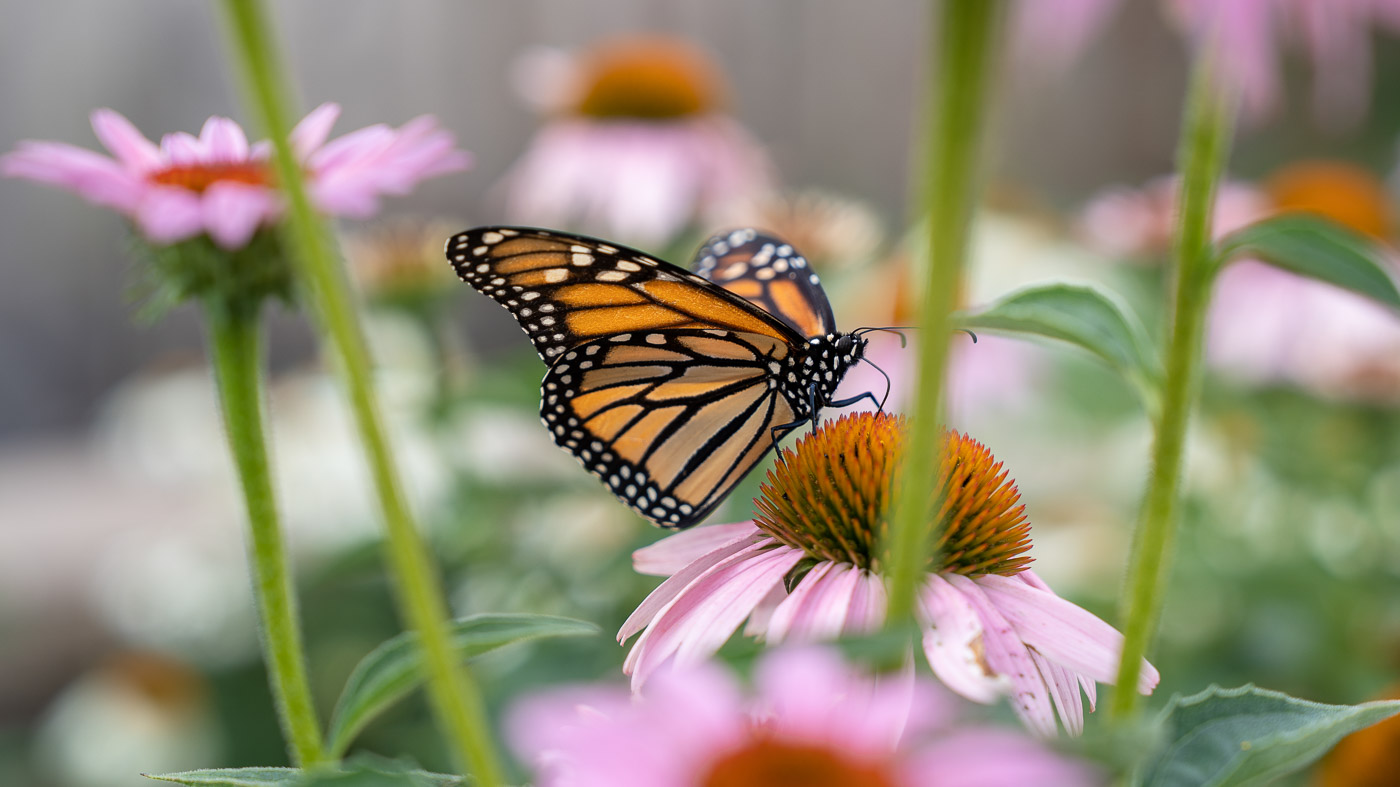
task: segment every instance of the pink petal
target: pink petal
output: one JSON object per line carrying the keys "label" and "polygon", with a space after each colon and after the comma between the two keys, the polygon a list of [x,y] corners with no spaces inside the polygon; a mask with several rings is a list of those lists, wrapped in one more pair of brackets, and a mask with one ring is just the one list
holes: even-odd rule
{"label": "pink petal", "polygon": [[991,703],[1011,688],[1007,679],[990,671],[981,654],[983,631],[982,623],[969,601],[941,576],[931,576],[920,598],[921,611],[931,625],[922,638],[925,654],[934,673],[953,691],[975,702]]}
{"label": "pink petal", "polygon": [[160,168],[163,163],[158,147],[148,139],[126,118],[112,109],[96,109],[91,116],[91,124],[98,139],[124,166],[134,173],[141,174]]}
{"label": "pink petal", "polygon": [[324,144],[329,137],[330,131],[340,114],[340,106],[334,103],[323,103],[314,109],[296,125],[289,137],[292,146],[298,158],[305,160]]}
{"label": "pink petal", "polygon": [[1106,783],[1103,776],[1087,765],[1068,759],[1033,741],[1006,730],[991,728],[965,728],[941,739],[930,747],[923,750],[903,769],[906,778],[902,783],[917,787],[1086,787]]}
{"label": "pink petal", "polygon": [[1057,731],[1054,712],[1048,686],[1031,658],[1026,646],[1012,625],[989,599],[977,583],[960,575],[949,575],[948,582],[967,598],[983,624],[982,642],[988,667],[995,673],[1006,676],[1012,684],[1011,700],[1013,708],[1035,734],[1047,737],[1053,737]]}
{"label": "pink petal", "polygon": [[691,528],[662,539],[633,553],[633,569],[639,573],[660,576],[670,576],[704,555],[720,547],[734,542],[744,537],[759,532],[752,522],[739,522],[730,524],[711,525]]}
{"label": "pink petal", "polygon": [[[1099,618],[1050,592],[1038,589],[1012,578],[988,575],[977,579],[977,585],[983,589],[992,603],[1014,627],[1020,639],[1055,662],[1075,672],[1104,683],[1114,683],[1123,636]],[[1138,688],[1141,693],[1150,694],[1160,678],[1156,670],[1144,660]]]}
{"label": "pink petal", "polygon": [[717,650],[769,591],[803,557],[801,551],[785,547],[779,547],[757,555],[737,555],[691,584],[657,615],[629,654],[623,670],[631,672],[634,689],[639,688],[653,671],[674,654],[677,665],[693,663]]}
{"label": "pink petal", "polygon": [[1066,668],[1052,662],[1032,648],[1028,651],[1048,690],[1059,718],[1070,735],[1075,736],[1082,734],[1084,721],[1083,703],[1080,697],[1080,688],[1079,677]]}
{"label": "pink petal", "polygon": [[170,187],[153,187],[145,193],[134,217],[145,236],[156,243],[168,244],[194,237],[203,231],[203,212],[199,195],[182,189]]}
{"label": "pink petal", "polygon": [[200,135],[200,141],[207,152],[209,162],[240,162],[246,160],[249,154],[248,140],[240,126],[231,119],[215,116],[206,120]]}
{"label": "pink petal", "polygon": [[276,213],[277,203],[272,193],[263,187],[231,182],[219,182],[210,186],[203,195],[204,225],[210,236],[223,249],[234,250],[245,247],[259,227],[272,219]]}
{"label": "pink petal", "polygon": [[776,644],[784,640],[807,600],[812,596],[824,577],[836,566],[831,561],[822,561],[815,566],[800,580],[795,588],[779,603],[769,619],[766,634],[769,641]]}
{"label": "pink petal", "polygon": [[0,172],[6,176],[23,178],[67,189],[96,204],[113,208],[127,215],[134,213],[147,187],[140,178],[112,159],[82,148],[56,142],[22,141],[14,152],[0,156]]}
{"label": "pink petal", "polygon": [[206,148],[199,139],[185,132],[175,132],[163,136],[161,142],[161,150],[165,157],[173,164],[179,166],[186,166],[200,164],[206,161]]}
{"label": "pink petal", "polygon": [[860,569],[855,587],[853,591],[845,628],[847,633],[860,633],[872,631],[883,625],[886,615],[887,597],[883,580],[878,576],[868,571]]}
{"label": "pink petal", "polygon": [[619,644],[644,628],[683,591],[696,580],[712,571],[719,565],[735,555],[756,552],[766,541],[766,537],[756,532],[749,537],[729,543],[723,547],[704,554],[693,563],[676,572],[651,593],[624,623],[617,636]]}

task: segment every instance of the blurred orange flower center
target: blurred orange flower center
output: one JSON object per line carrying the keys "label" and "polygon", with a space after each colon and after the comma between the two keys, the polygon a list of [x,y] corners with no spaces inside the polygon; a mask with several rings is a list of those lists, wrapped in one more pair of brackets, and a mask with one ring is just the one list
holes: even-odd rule
{"label": "blurred orange flower center", "polygon": [[164,185],[174,186],[201,193],[217,182],[233,182],[251,185],[264,186],[270,183],[270,173],[261,162],[246,161],[172,166],[154,173],[150,177],[151,181]]}
{"label": "blurred orange flower center", "polygon": [[1280,170],[1267,181],[1266,188],[1278,211],[1298,211],[1318,214],[1358,231],[1380,239],[1388,238],[1392,232],[1390,199],[1384,183],[1370,171],[1350,163],[1334,161],[1309,161],[1290,165]]}
{"label": "blurred orange flower center", "polygon": [[715,108],[720,100],[721,82],[717,69],[705,53],[685,41],[660,37],[642,37],[617,40],[601,45],[583,58],[580,83],[582,88],[577,107],[578,113],[596,117],[615,118],[666,119],[705,113]]}
{"label": "blurred orange flower center", "polygon": [[883,764],[854,761],[849,756],[822,746],[776,741],[769,738],[759,738],[748,745],[721,758],[698,783],[702,787],[895,787],[895,780]]}

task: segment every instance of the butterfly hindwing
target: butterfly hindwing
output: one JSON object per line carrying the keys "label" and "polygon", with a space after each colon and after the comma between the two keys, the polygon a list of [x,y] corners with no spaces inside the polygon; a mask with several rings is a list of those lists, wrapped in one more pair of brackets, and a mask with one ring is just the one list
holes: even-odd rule
{"label": "butterfly hindwing", "polygon": [[548,372],[543,383],[541,415],[555,442],[572,454],[624,502],[649,519],[667,527],[688,527],[706,516],[773,446],[771,428],[792,422],[795,413],[774,379],[796,363],[785,343],[765,335],[716,330],[681,329],[662,332],[625,333],[590,341],[566,351]]}
{"label": "butterfly hindwing", "polygon": [[764,335],[780,341],[799,339],[787,324],[697,275],[633,249],[582,236],[520,227],[483,227],[459,233],[448,241],[446,252],[460,278],[509,309],[547,364],[571,348],[595,339],[627,331],[719,329]]}
{"label": "butterfly hindwing", "polygon": [[750,301],[782,321],[802,336],[810,338],[836,333],[834,314],[818,278],[802,255],[784,240],[751,228],[745,228],[719,233],[709,238],[696,254],[693,266],[699,275]]}

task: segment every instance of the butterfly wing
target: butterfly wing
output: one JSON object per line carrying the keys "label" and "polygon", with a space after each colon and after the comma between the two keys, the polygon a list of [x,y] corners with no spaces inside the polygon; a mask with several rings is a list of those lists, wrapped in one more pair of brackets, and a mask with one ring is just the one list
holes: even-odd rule
{"label": "butterfly wing", "polygon": [[748,228],[716,234],[709,239],[696,254],[694,265],[698,274],[755,304],[780,320],[801,335],[810,338],[836,333],[834,314],[818,278],[801,255],[788,243],[777,237]]}
{"label": "butterfly wing", "polygon": [[548,364],[570,349],[593,340],[622,333],[702,329],[716,329],[765,336],[776,341],[800,344],[804,341],[787,324],[700,276],[632,249],[583,236],[519,227],[482,227],[457,234],[448,241],[446,252],[460,278],[510,310]]}
{"label": "butterfly wing", "polygon": [[625,503],[645,517],[665,527],[686,528],[703,519],[773,446],[771,428],[794,421],[794,412],[775,380],[794,366],[788,343],[768,335],[717,330],[678,329],[652,333],[628,333],[591,340],[568,350],[552,365],[543,382],[541,415],[555,442],[573,455]]}

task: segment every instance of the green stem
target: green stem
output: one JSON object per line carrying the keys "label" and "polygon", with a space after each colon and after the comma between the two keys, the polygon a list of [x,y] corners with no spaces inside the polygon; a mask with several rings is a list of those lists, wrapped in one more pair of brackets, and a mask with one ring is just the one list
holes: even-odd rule
{"label": "green stem", "polygon": [[924,196],[929,235],[927,280],[923,282],[915,396],[910,414],[910,432],[890,531],[885,549],[890,583],[889,626],[902,626],[911,621],[921,577],[927,570],[931,545],[928,490],[939,462],[939,416],[950,337],[950,318],[960,293],[973,209],[977,195],[977,174],[1002,6],[1001,0],[946,0],[936,36],[940,43],[937,58],[930,58],[928,146],[925,151]]}
{"label": "green stem", "polygon": [[1151,472],[1130,556],[1125,599],[1125,637],[1111,713],[1119,719],[1132,715],[1139,701],[1136,687],[1142,663],[1155,637],[1178,524],[1186,434],[1199,383],[1203,335],[1213,276],[1212,222],[1216,187],[1226,164],[1233,127],[1232,105],[1214,81],[1208,55],[1198,60],[1188,96],[1178,156],[1181,179],[1180,205],[1174,240],[1174,291],[1161,412],[1153,444]]}
{"label": "green stem", "polygon": [[254,576],[253,588],[260,614],[263,650],[278,717],[294,763],[304,767],[323,762],[326,758],[308,683],[294,594],[273,493],[264,428],[262,353],[258,305],[252,302],[209,297],[205,305],[216,377],[227,435],[247,506],[249,550]]}
{"label": "green stem", "polygon": [[300,168],[288,141],[290,125],[282,68],[277,59],[270,22],[261,0],[223,0],[236,54],[240,59],[253,112],[273,142],[275,171],[288,201],[287,240],[322,331],[333,347],[337,371],[349,397],[353,416],[362,441],[387,532],[386,546],[402,615],[418,636],[423,652],[430,701],[461,766],[469,766],[478,784],[490,787],[501,784],[502,778],[479,689],[464,667],[458,664],[448,638],[448,614],[441,579],[412,520],[391,453],[371,378],[371,360],[342,268],[338,266],[326,232],[306,193]]}

